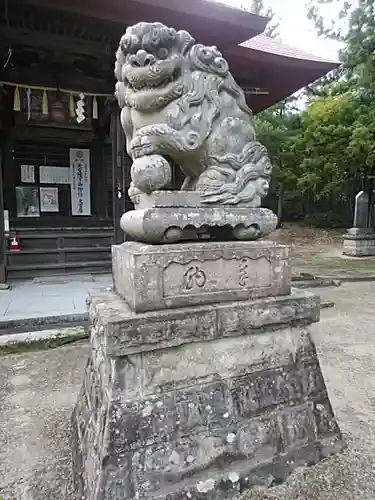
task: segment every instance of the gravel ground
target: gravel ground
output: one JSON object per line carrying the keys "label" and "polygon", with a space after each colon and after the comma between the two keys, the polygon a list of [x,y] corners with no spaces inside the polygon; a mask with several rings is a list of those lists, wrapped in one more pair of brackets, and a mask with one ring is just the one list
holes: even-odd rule
{"label": "gravel ground", "polygon": [[[329,459],[315,467],[297,471],[282,485],[265,491],[257,490],[243,495],[243,500],[283,499],[290,500],[375,500],[375,347],[374,343],[375,333],[374,310],[375,282],[344,284],[340,287],[317,290],[324,298],[335,301],[336,307],[322,311],[322,321],[312,328],[317,345],[323,370],[335,412],[348,444],[348,449],[340,455]],[[54,500],[58,498],[69,500],[73,498],[71,483],[71,464],[69,442],[70,417],[80,386],[87,353],[87,343],[81,342],[76,344],[45,351],[0,356],[0,496],[5,500]]]}
{"label": "gravel ground", "polygon": [[296,274],[303,272],[313,274],[313,275],[348,278],[361,276],[364,277],[375,276],[375,259],[372,257],[349,257],[343,255],[343,241],[344,229],[332,230],[326,230],[299,226],[295,224],[284,224],[282,229],[277,230],[268,237],[270,239],[279,243],[288,245],[290,249],[290,253],[293,269]]}
{"label": "gravel ground", "polygon": [[322,321],[312,328],[317,345],[321,364],[337,419],[349,447],[341,454],[330,458],[314,467],[296,471],[283,485],[271,489],[254,491],[244,494],[241,500],[375,500],[375,343],[374,301],[375,283],[370,283],[348,283],[339,288],[318,290],[322,298],[335,300],[336,307],[322,312]]}
{"label": "gravel ground", "polygon": [[81,385],[83,372],[88,352],[88,344],[83,342],[45,351],[0,356],[0,498],[4,500],[68,500],[73,499],[71,480],[71,457],[69,448],[70,418]]}

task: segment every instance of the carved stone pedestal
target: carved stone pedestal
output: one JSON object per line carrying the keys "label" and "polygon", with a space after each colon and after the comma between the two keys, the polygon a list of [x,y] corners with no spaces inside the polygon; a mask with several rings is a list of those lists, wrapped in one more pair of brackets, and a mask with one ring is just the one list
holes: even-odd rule
{"label": "carved stone pedestal", "polygon": [[168,245],[149,245],[136,242],[130,242],[112,247],[112,265],[115,290],[124,298],[135,312],[204,304],[252,299],[269,296],[286,295],[290,293],[290,269],[287,248],[270,242],[258,241],[256,242],[202,242]]}
{"label": "carved stone pedestal", "polygon": [[121,227],[125,233],[138,241],[150,243],[170,243],[187,240],[206,239],[233,240],[255,240],[271,233],[277,227],[277,216],[269,209],[258,207],[204,204],[201,200],[201,194],[193,191],[156,191],[149,195],[141,194],[132,198],[136,209],[124,213],[121,219]]}
{"label": "carved stone pedestal", "polygon": [[344,236],[343,247],[343,254],[349,256],[358,257],[375,256],[375,235],[372,229],[360,228],[350,228]]}
{"label": "carved stone pedestal", "polygon": [[229,499],[255,484],[269,485],[282,480],[298,466],[313,464],[343,448],[343,441],[334,417],[313,342],[307,330],[309,324],[319,320],[319,298],[306,292],[290,290],[290,272],[285,248],[271,243],[232,242],[160,246],[126,243],[113,249],[114,280],[117,292],[106,292],[90,297],[91,351],[80,396],[72,417],[74,464],[77,499],[96,500],[138,499],[142,500]]}

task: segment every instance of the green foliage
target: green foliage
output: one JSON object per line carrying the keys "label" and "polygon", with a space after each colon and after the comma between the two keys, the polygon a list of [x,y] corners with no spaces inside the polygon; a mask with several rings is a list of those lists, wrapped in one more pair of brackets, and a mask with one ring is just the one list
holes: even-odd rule
{"label": "green foliage", "polygon": [[346,183],[357,167],[348,149],[352,139],[353,125],[355,118],[355,104],[350,95],[345,94],[338,96],[316,98],[301,115],[302,130],[294,142],[293,149],[298,160],[296,169],[299,170],[297,188],[302,194],[311,191],[316,199],[332,196],[339,197],[343,195]]}
{"label": "green foliage", "polygon": [[[273,192],[277,193],[282,185],[286,204],[295,204],[289,211],[298,214],[307,222],[322,226],[343,224],[343,218],[350,214],[353,197],[362,187],[362,183],[375,174],[375,0],[359,0],[357,7],[344,0],[309,0],[309,17],[314,20],[319,33],[346,42],[341,54],[343,64],[340,69],[311,87],[306,108],[302,110],[294,109],[291,104],[285,103],[265,111],[255,118],[259,137],[268,148],[275,167]],[[335,4],[338,9],[338,17],[326,26],[322,12],[327,4]],[[341,209],[344,216],[339,215]],[[344,33],[343,26],[347,28]]]}
{"label": "green foliage", "polygon": [[259,15],[269,18],[270,21],[268,23],[265,32],[269,37],[275,38],[279,36],[279,22],[276,18],[275,14],[273,10],[270,6],[267,6],[264,0],[251,0],[242,3],[241,7],[248,11],[253,13]]}
{"label": "green foliage", "polygon": [[[307,5],[307,12],[308,18],[314,22],[318,34],[328,38],[340,41],[345,41],[345,31],[344,33],[345,22],[352,7],[353,2],[346,0],[308,0]],[[335,7],[337,12],[337,16],[329,21],[325,18],[326,6]]]}
{"label": "green foliage", "polygon": [[375,90],[375,4],[374,0],[360,0],[358,7],[353,10],[349,20],[349,29],[346,38],[346,45],[341,55],[346,71],[346,77],[350,87],[365,98],[373,98]]}
{"label": "green foliage", "polygon": [[277,192],[281,186],[289,185],[293,186],[297,181],[295,174],[294,169],[289,167],[294,165],[293,145],[295,138],[300,132],[301,127],[299,114],[295,112],[293,108],[286,103],[281,103],[267,110],[255,117],[255,124],[259,140],[266,146],[274,166],[273,181],[272,187]]}

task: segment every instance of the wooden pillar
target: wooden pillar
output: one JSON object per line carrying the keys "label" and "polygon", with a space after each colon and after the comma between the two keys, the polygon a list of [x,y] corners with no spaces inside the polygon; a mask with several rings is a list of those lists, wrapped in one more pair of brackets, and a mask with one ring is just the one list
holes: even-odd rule
{"label": "wooden pillar", "polygon": [[5,239],[4,216],[4,203],[3,180],[4,141],[6,139],[1,135],[0,146],[0,288],[8,288],[6,277],[6,260],[5,256],[6,246]]}
{"label": "wooden pillar", "polygon": [[6,92],[3,88],[0,91],[0,289],[10,288],[7,283],[6,262],[6,253],[7,245],[4,224],[4,168],[12,166],[12,137],[11,130],[13,126],[11,102],[13,102],[13,93]]}
{"label": "wooden pillar", "polygon": [[96,214],[92,213],[99,219],[97,220],[102,220],[106,218],[107,189],[105,189],[106,185],[106,175],[104,159],[103,148],[103,138],[100,136],[96,136],[92,144],[92,155],[91,153],[92,163],[93,175],[95,182],[95,198]]}
{"label": "wooden pillar", "polygon": [[126,189],[125,184],[124,168],[125,156],[125,137],[120,122],[120,111],[117,103],[113,103],[113,108],[111,116],[111,126],[112,156],[112,184],[113,206],[114,242],[117,244],[122,243],[125,239],[124,234],[120,227],[120,219],[125,210],[125,193]]}

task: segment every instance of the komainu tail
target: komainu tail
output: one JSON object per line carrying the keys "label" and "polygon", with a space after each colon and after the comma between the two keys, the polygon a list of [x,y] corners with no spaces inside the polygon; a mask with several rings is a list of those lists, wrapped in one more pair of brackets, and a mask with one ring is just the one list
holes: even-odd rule
{"label": "komainu tail", "polygon": [[255,141],[247,144],[241,155],[228,154],[220,158],[215,158],[220,169],[220,164],[230,165],[236,172],[235,179],[231,182],[222,184],[219,188],[203,192],[201,196],[202,202],[208,204],[218,204],[235,205],[239,203],[244,204],[250,204],[257,197],[264,197],[267,193],[272,170],[272,167],[265,147],[258,142]]}

